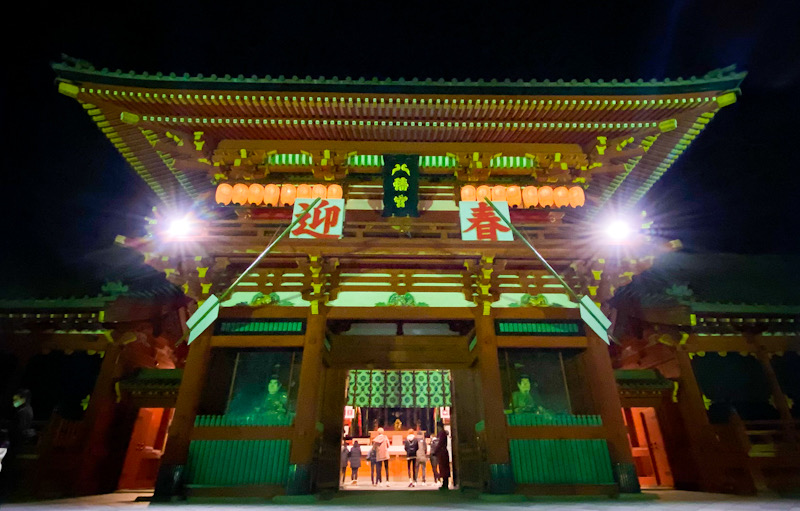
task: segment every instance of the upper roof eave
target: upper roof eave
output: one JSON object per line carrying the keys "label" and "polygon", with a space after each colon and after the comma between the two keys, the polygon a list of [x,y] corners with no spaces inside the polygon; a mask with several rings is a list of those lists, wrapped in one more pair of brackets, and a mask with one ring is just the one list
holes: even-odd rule
{"label": "upper roof eave", "polygon": [[730,68],[712,71],[700,78],[655,80],[595,81],[586,80],[530,81],[476,81],[413,80],[345,79],[334,79],[251,77],[224,78],[183,75],[151,75],[144,73],[98,70],[87,63],[77,65],[62,62],[51,64],[59,80],[158,89],[185,90],[208,90],[345,93],[388,94],[412,94],[429,95],[446,94],[504,96],[633,95],[661,95],[738,89],[747,72],[736,72]]}

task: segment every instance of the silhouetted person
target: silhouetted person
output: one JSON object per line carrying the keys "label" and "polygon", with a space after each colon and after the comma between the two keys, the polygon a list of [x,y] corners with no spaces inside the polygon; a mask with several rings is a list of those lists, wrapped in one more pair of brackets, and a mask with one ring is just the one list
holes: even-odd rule
{"label": "silhouetted person", "polygon": [[352,448],[350,450],[349,457],[349,461],[351,469],[351,485],[357,485],[358,474],[358,470],[361,464],[361,457],[362,455],[360,446],[357,440],[354,440]]}
{"label": "silhouetted person", "polygon": [[31,392],[27,389],[20,389],[13,395],[13,405],[15,409],[15,424],[11,440],[12,444],[19,445],[31,442],[36,435],[33,425],[33,409],[31,403]]}
{"label": "silhouetted person", "polygon": [[389,454],[388,450],[389,446],[389,442],[388,438],[384,433],[384,428],[377,428],[378,435],[374,438],[372,442],[376,447],[377,475],[377,481],[379,485],[382,481],[381,466],[385,467],[386,479],[386,486],[390,486],[389,479]]}
{"label": "silhouetted person", "polygon": [[349,451],[345,441],[342,441],[340,457],[341,481],[342,486],[345,481],[345,476],[349,458]]}
{"label": "silhouetted person", "polygon": [[430,448],[430,461],[434,479],[435,484],[439,482],[440,478],[438,467],[438,458],[436,454],[438,442],[438,437],[431,437]]}
{"label": "silhouetted person", "polygon": [[409,487],[413,487],[416,486],[417,478],[416,470],[417,454],[419,447],[419,443],[413,429],[409,429],[406,439],[404,441],[404,447],[407,458],[407,469],[409,480]]}
{"label": "silhouetted person", "polygon": [[432,448],[432,456],[435,455],[437,460],[439,475],[442,480],[441,490],[445,490],[449,489],[450,466],[449,450],[448,452],[447,444],[448,434],[444,427],[443,421],[438,421],[437,426],[439,431],[437,437],[437,442],[435,448],[435,453]]}

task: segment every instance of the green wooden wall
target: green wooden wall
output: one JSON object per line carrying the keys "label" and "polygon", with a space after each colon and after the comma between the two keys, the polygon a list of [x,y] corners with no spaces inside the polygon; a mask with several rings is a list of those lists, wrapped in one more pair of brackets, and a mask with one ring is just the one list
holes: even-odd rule
{"label": "green wooden wall", "polygon": [[196,485],[223,486],[258,485],[285,485],[288,477],[290,446],[290,440],[194,440],[190,445],[187,467],[189,484]]}
{"label": "green wooden wall", "polygon": [[610,484],[614,483],[610,458],[606,440],[600,439],[566,439],[562,440],[510,440],[510,453],[515,480],[517,484]]}

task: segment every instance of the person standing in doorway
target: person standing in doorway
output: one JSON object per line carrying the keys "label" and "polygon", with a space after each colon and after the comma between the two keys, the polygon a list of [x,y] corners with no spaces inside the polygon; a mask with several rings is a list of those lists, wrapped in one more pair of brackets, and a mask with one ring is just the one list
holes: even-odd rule
{"label": "person standing in doorway", "polygon": [[434,453],[432,448],[432,455],[435,454],[437,460],[439,475],[442,480],[441,490],[449,490],[450,465],[449,452],[447,447],[448,433],[444,428],[444,424],[442,420],[437,423],[438,430],[437,442]]}
{"label": "person standing in doorway", "polygon": [[358,474],[358,470],[361,464],[361,457],[362,455],[360,446],[357,440],[354,440],[353,445],[349,453],[349,461],[351,469],[351,485],[357,485]]}
{"label": "person standing in doorway", "polygon": [[371,448],[367,456],[367,460],[370,465],[371,478],[371,482],[373,486],[377,484],[376,473],[377,458],[376,460],[377,452],[377,446],[373,443]]}
{"label": "person standing in doorway", "polygon": [[438,437],[435,436],[431,438],[430,447],[430,461],[433,474],[434,478],[434,484],[438,484],[440,478],[438,468],[438,458],[436,454],[437,447],[438,443]]}
{"label": "person standing in doorway", "polygon": [[383,428],[378,428],[377,432],[378,434],[373,440],[373,445],[376,445],[376,460],[378,464],[377,471],[377,481],[379,485],[382,481],[381,466],[383,465],[386,475],[386,486],[390,486],[389,479],[389,454],[388,450],[389,446],[389,442]]}
{"label": "person standing in doorway", "polygon": [[422,485],[426,485],[426,465],[428,460],[427,447],[425,436],[422,432],[417,431],[416,436],[419,447],[417,451],[416,462],[417,470],[415,473],[415,481],[418,480],[418,473],[421,472]]}
{"label": "person standing in doorway", "polygon": [[342,442],[340,457],[341,482],[343,486],[345,481],[345,476],[348,463],[349,457],[350,452],[349,451],[345,439]]}
{"label": "person standing in doorway", "polygon": [[413,429],[408,429],[407,437],[404,441],[404,447],[407,458],[407,471],[409,479],[409,487],[413,487],[416,486],[417,478],[416,470],[417,454],[419,447],[418,441]]}

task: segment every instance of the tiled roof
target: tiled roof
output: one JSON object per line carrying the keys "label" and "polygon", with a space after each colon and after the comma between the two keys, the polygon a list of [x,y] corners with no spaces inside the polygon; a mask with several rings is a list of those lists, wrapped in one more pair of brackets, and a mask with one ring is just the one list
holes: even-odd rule
{"label": "tiled roof", "polygon": [[646,306],[681,304],[689,306],[694,313],[727,314],[800,314],[800,256],[775,255],[698,254],[677,252],[660,255],[656,260],[652,268],[633,278],[633,282],[616,293],[621,298],[628,296],[636,297]]}
{"label": "tiled roof", "polygon": [[109,293],[103,293],[96,296],[44,298],[28,298],[0,299],[0,311],[8,312],[43,311],[73,311],[77,313],[81,311],[99,311],[105,309],[109,303],[121,297],[144,300],[162,298],[178,297],[184,295],[181,290],[167,281],[163,280],[145,289],[129,291],[126,287],[124,291]]}
{"label": "tiled roof", "polygon": [[608,80],[529,80],[452,80],[425,78],[357,78],[294,77],[250,76],[239,75],[235,77],[197,74],[155,73],[102,69],[98,70],[89,62],[66,57],[63,62],[53,64],[53,68],[62,79],[153,88],[261,91],[395,93],[408,94],[437,94],[546,95],[671,94],[676,93],[736,89],[747,74],[735,71],[735,66],[714,70],[701,77],[666,79]]}
{"label": "tiled roof", "polygon": [[[474,81],[293,78],[170,75],[98,70],[86,62],[69,59],[53,66],[59,80],[82,105],[97,124],[164,204],[171,206],[196,199],[212,189],[211,174],[217,172],[208,159],[186,161],[193,145],[214,149],[219,141],[270,140],[285,143],[319,140],[334,143],[349,153],[351,142],[412,143],[421,148],[425,143],[506,144],[575,144],[588,148],[602,140],[634,140],[648,151],[642,156],[624,158],[625,170],[605,173],[591,172],[588,193],[599,200],[576,214],[594,214],[614,197],[629,207],[635,204],[687,148],[722,106],[731,102],[728,92],[737,90],[745,75],[728,68],[690,79],[637,81]],[[164,138],[179,133],[201,135],[202,140],[170,152]],[[675,123],[673,130],[660,133],[660,122]]]}
{"label": "tiled roof", "polygon": [[656,370],[649,369],[639,370],[626,369],[624,370],[614,370],[615,379],[619,387],[626,389],[672,389],[673,383],[662,375]]}
{"label": "tiled roof", "polygon": [[177,392],[180,385],[183,374],[183,369],[153,369],[143,368],[131,377],[120,380],[119,385],[121,390],[126,391],[144,393],[152,393],[162,391]]}

